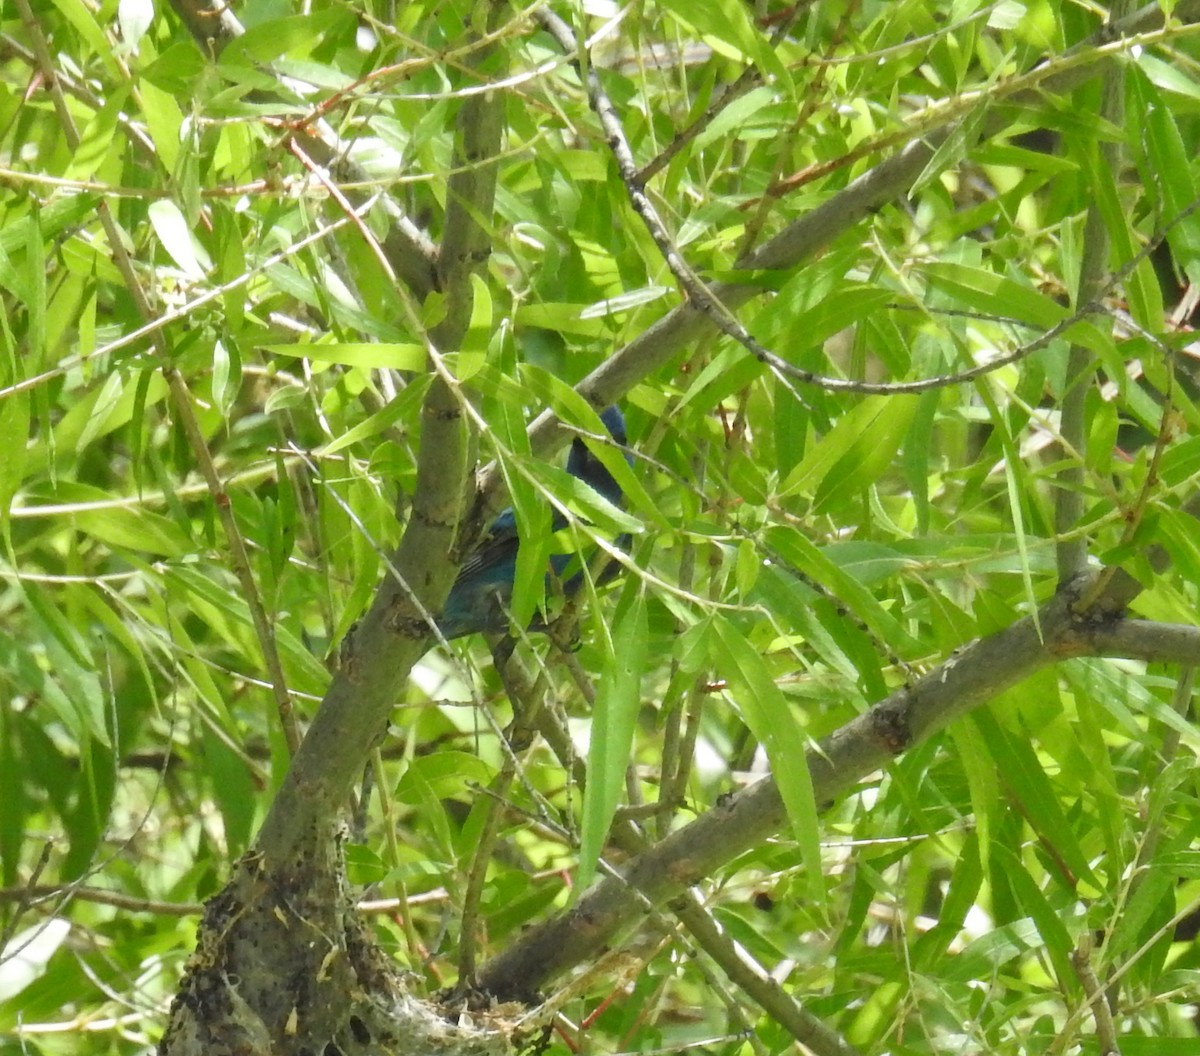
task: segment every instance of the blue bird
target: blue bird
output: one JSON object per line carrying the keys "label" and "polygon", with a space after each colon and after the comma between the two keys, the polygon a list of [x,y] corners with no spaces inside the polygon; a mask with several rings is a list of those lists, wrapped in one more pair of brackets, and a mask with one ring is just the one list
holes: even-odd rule
{"label": "blue bird", "polygon": [[[461,567],[437,623],[439,631],[448,640],[484,631],[499,633],[508,629],[507,610],[512,593],[519,542],[514,511],[511,507],[502,511],[491,524],[485,537]],[[622,505],[623,496],[620,487],[604,465],[594,456],[581,439],[575,438],[572,442],[566,465],[567,472],[585,483],[615,506]],[[624,416],[614,404],[600,413],[601,420],[616,443],[624,446],[627,440]],[[561,575],[573,557],[569,554],[553,554],[549,560],[555,576]],[[583,572],[572,577],[563,587],[569,597],[583,584]],[[566,526],[566,518],[556,510],[552,520],[552,530],[557,531]],[[531,630],[545,630],[545,624],[536,621]],[[626,452],[626,461],[632,466],[634,459]],[[617,543],[628,546],[628,536]],[[552,577],[546,576],[548,590]]]}

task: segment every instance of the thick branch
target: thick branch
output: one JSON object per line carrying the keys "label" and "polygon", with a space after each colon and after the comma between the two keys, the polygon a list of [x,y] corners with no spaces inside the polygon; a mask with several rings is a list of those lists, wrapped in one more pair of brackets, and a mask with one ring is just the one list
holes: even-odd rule
{"label": "thick branch", "polygon": [[[938,146],[955,130],[954,125],[927,133],[913,140],[795,222],[736,264],[740,270],[795,268],[879,208],[903,196],[932,159]],[[709,331],[713,321],[700,306],[685,301],[595,369],[576,387],[595,408],[601,408],[619,399],[643,379],[670,363],[683,349]],[[1118,57],[1101,51],[1092,63],[1075,65],[1040,82],[1038,93],[1009,99],[1008,106],[1040,104],[1041,94],[1065,92],[1111,67]],[[1129,17],[1104,27],[1102,31],[1065,54],[1074,54],[1121,36],[1153,30],[1165,24],[1162,8],[1151,2]],[[535,455],[548,458],[569,441],[569,435],[548,412],[535,421],[530,433]],[[732,283],[711,283],[706,286],[711,299],[732,311],[761,293],[758,287]],[[502,504],[502,481],[494,466],[484,478],[481,508],[495,512]],[[1200,0],[1184,0],[1174,8],[1173,18],[1182,23],[1200,21]],[[1000,116],[986,127],[984,138],[1001,130],[1008,120]]]}
{"label": "thick branch", "polygon": [[256,845],[271,864],[292,860],[298,850],[330,837],[370,748],[385,733],[388,714],[405,684],[412,665],[428,650],[428,613],[439,611],[457,572],[449,557],[458,518],[465,464],[464,432],[455,396],[439,378],[426,400],[417,481],[410,520],[399,548],[371,608],[349,640],[338,670],[269,813]]}
{"label": "thick branch", "polygon": [[458,113],[458,143],[464,164],[452,182],[439,279],[447,299],[447,318],[433,333],[437,348],[430,347],[430,369],[438,374],[426,398],[417,479],[411,517],[399,549],[367,615],[349,641],[338,672],[263,827],[257,846],[272,864],[289,861],[312,840],[330,836],[368,752],[385,730],[388,714],[411,669],[428,647],[431,614],[440,611],[457,572],[454,553],[466,472],[465,434],[456,382],[445,373],[439,354],[457,348],[471,315],[471,275],[486,260],[490,234],[485,225],[492,208],[496,167],[491,160],[499,145],[502,95],[490,93],[471,97]]}
{"label": "thick branch", "polygon": [[[1067,658],[1103,654],[1109,646],[1128,656],[1137,641],[1153,646],[1152,658],[1200,663],[1200,630],[1152,626],[1105,615],[1124,601],[1132,587],[1129,578],[1094,571],[1072,582],[1039,611],[1037,621],[1028,616],[1007,629],[966,646],[911,687],[897,691],[829,736],[807,759],[817,801],[828,804],[865,777],[979,705],[1044,668]],[[602,880],[567,912],[532,928],[480,971],[479,984],[497,997],[526,998],[551,979],[589,957],[643,914],[646,900],[659,906],[729,861],[766,840],[786,825],[786,812],[774,780],[769,777],[734,796],[634,859],[621,877]],[[1094,599],[1088,612],[1077,611],[1082,597]]]}

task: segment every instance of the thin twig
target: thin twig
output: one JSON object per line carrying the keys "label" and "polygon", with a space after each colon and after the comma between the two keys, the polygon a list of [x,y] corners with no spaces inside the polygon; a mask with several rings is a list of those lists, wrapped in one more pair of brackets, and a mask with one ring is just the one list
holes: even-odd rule
{"label": "thin twig", "polygon": [[[1087,445],[1086,402],[1094,384],[1098,369],[1093,352],[1078,342],[1073,342],[1069,350],[1065,378],[1066,389],[1062,399],[1060,431],[1064,442],[1080,456],[1068,459],[1058,472],[1055,499],[1056,550],[1059,578],[1065,581],[1086,567],[1088,539],[1067,536],[1084,514],[1085,497],[1083,488]],[[1099,301],[1107,285],[1105,280],[1111,241],[1100,202],[1094,197],[1087,211],[1085,224],[1076,304],[1093,304]],[[1102,79],[1102,100],[1098,116],[1120,127],[1123,113],[1124,69],[1114,66],[1106,70]],[[1104,179],[1120,171],[1121,148],[1118,142],[1102,142],[1096,145],[1097,171],[1093,178]],[[1129,0],[1118,0],[1110,9],[1110,22],[1122,16]]]}
{"label": "thin twig", "polygon": [[[1090,573],[1066,587],[1034,616],[1025,617],[1004,630],[969,644],[913,684],[896,691],[822,740],[806,759],[817,803],[829,803],[868,774],[997,694],[1048,667],[1074,656],[1131,655],[1142,637],[1132,621],[1100,617],[1122,611],[1143,589],[1131,576],[1111,577],[1103,595],[1093,599],[1091,613],[1077,613],[1078,598],[1086,596],[1096,574]],[[633,891],[655,906],[680,895],[693,877],[709,875],[718,865],[763,842],[786,823],[786,811],[774,779],[766,778],[737,794],[630,860],[619,879],[604,879],[563,914],[531,928],[478,972],[480,986],[498,997],[529,992],[584,958],[644,912]],[[1195,663],[1200,660],[1200,631],[1179,627],[1174,659]],[[1159,647],[1165,627],[1152,625]]]}
{"label": "thin twig", "polygon": [[[270,678],[278,717],[290,755],[294,754],[299,744],[300,735],[275,638],[274,628],[268,617],[255,581],[246,544],[233,513],[229,496],[215,466],[210,449],[193,411],[191,393],[173,361],[172,350],[160,328],[153,335],[155,350],[194,458],[206,482],[230,549],[231,564],[243,593]],[[56,78],[56,70],[40,25],[27,0],[16,0],[18,11],[26,28],[53,101],[65,139],[72,150],[79,149],[80,136]],[[141,318],[149,323],[156,315],[127,250],[119,226],[106,201],[97,203],[97,211],[108,238],[110,251]]]}
{"label": "thin twig", "polygon": [[1078,943],[1071,955],[1071,962],[1084,989],[1087,1007],[1091,1010],[1094,1019],[1099,1056],[1120,1056],[1114,1023],[1105,993],[1091,964],[1091,933],[1085,932],[1080,935]]}
{"label": "thin twig", "polygon": [[[678,133],[661,152],[637,173],[640,184],[646,183],[666,167],[675,156],[702,132],[733,102],[762,83],[762,75],[756,67],[749,66],[737,79],[714,99],[700,116]],[[795,3],[787,10],[771,36],[769,46],[773,48],[786,38],[801,10],[811,6],[812,0]]]}
{"label": "thin twig", "polygon": [[688,892],[670,906],[672,910],[698,944],[721,968],[772,1020],[818,1056],[860,1056],[859,1050],[788,994],[746,950],[721,929],[694,892]]}

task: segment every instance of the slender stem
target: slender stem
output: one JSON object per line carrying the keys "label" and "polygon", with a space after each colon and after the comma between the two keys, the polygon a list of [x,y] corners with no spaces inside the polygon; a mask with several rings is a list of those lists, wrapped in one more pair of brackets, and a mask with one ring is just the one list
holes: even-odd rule
{"label": "slender stem", "polygon": [[529,746],[537,731],[546,696],[545,679],[531,681],[514,656],[510,655],[504,666],[504,683],[514,710],[514,717],[506,738],[509,746],[503,765],[488,786],[486,813],[469,869],[461,916],[458,965],[460,987],[474,988],[477,967],[477,922],[487,873],[499,835],[499,825],[506,811],[505,799],[522,763],[518,754]]}
{"label": "slender stem", "polygon": [[1086,1005],[1091,1009],[1096,1028],[1096,1039],[1100,1056],[1120,1056],[1113,1016],[1101,984],[1091,963],[1092,946],[1090,933],[1085,932],[1080,937],[1078,945],[1071,955],[1071,962],[1082,984],[1086,997]]}
{"label": "slender stem", "polygon": [[[1069,350],[1066,374],[1066,387],[1061,410],[1061,433],[1065,446],[1079,454],[1079,458],[1069,459],[1058,474],[1056,500],[1057,565],[1060,581],[1068,579],[1086,567],[1088,539],[1072,531],[1085,513],[1084,481],[1087,440],[1086,404],[1097,374],[1097,364],[1091,351],[1075,342]],[[1096,194],[1088,210],[1085,224],[1080,275],[1075,300],[1076,306],[1097,303],[1106,291],[1111,238]],[[1124,67],[1114,64],[1103,75],[1100,117],[1119,126],[1123,116],[1122,92],[1124,81]],[[1095,144],[1094,179],[1107,180],[1120,171],[1121,151],[1119,142],[1106,141]],[[1126,4],[1113,4],[1110,18],[1115,20],[1125,13],[1122,9]]]}
{"label": "slender stem", "polygon": [[[1135,621],[1103,619],[1102,614],[1122,611],[1142,590],[1138,582],[1117,570],[1098,597],[1093,589],[1100,572],[1080,577],[1064,588],[1040,611],[995,634],[972,642],[917,681],[896,691],[824,739],[806,758],[818,803],[829,803],[866,775],[1006,689],[1067,658],[1088,655],[1139,655],[1131,648],[1142,641]],[[647,901],[658,906],[683,893],[695,877],[710,875],[714,869],[766,839],[786,824],[786,811],[774,780],[766,777],[629,860],[620,877],[604,879],[575,902],[571,909],[530,929],[479,971],[480,986],[497,997],[528,993],[589,956],[642,915]],[[1174,658],[1191,664],[1200,661],[1200,631],[1181,626]],[[1081,597],[1093,597],[1090,613],[1077,610]]]}
{"label": "slender stem", "polygon": [[696,942],[747,995],[777,1024],[785,1029],[800,1043],[819,1056],[859,1056],[859,1050],[788,994],[746,950],[721,929],[694,892],[689,892],[672,905],[672,909]]}
{"label": "slender stem", "polygon": [[[273,624],[268,618],[251,566],[247,547],[233,512],[229,496],[215,466],[210,449],[194,412],[191,393],[173,361],[173,351],[161,329],[155,329],[152,338],[177,414],[194,457],[208,488],[230,549],[231,563],[243,594],[270,679],[277,712],[289,753],[294,755],[300,743],[300,735],[276,642]],[[29,34],[33,50],[48,85],[66,142],[73,151],[79,148],[80,136],[58,81],[46,39],[27,0],[16,0],[17,10]],[[96,206],[114,261],[136,306],[139,315],[147,324],[154,320],[156,313],[127,250],[123,234],[107,202],[101,199]]]}

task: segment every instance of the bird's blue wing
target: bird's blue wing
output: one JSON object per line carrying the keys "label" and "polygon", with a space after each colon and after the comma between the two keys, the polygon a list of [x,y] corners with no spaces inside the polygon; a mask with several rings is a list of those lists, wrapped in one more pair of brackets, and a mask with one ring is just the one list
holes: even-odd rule
{"label": "bird's blue wing", "polygon": [[[447,640],[485,631],[502,632],[508,627],[506,612],[513,588],[519,542],[514,511],[510,508],[501,512],[493,522],[482,542],[463,564],[438,621],[439,630]],[[591,452],[583,441],[577,438],[572,443],[566,466],[569,473],[586,484],[614,505],[622,506],[623,493],[609,471]],[[615,404],[601,412],[600,417],[613,439],[624,447],[627,441],[625,419]],[[551,556],[551,566],[557,576],[566,570],[573,555],[560,554]],[[572,575],[564,589],[568,595],[575,593],[583,583],[583,572]],[[556,510],[551,529],[557,531],[565,526],[567,520]],[[619,546],[628,546],[628,535],[617,541]],[[626,461],[633,465],[632,455],[625,451]]]}
{"label": "bird's blue wing", "polygon": [[[576,438],[572,443],[566,467],[570,474],[585,483],[615,506],[623,506],[623,493],[617,482],[605,465],[593,454],[582,439]],[[627,442],[626,424],[622,412],[615,405],[605,408],[599,416],[613,440],[624,448]],[[633,457],[625,450],[624,457],[629,465],[633,466]]]}
{"label": "bird's blue wing", "polygon": [[516,556],[519,543],[513,509],[509,508],[501,512],[493,522],[486,536],[464,562],[444,606],[437,626],[447,640],[485,631],[502,631],[508,626],[505,611],[511,597],[516,567]]}

